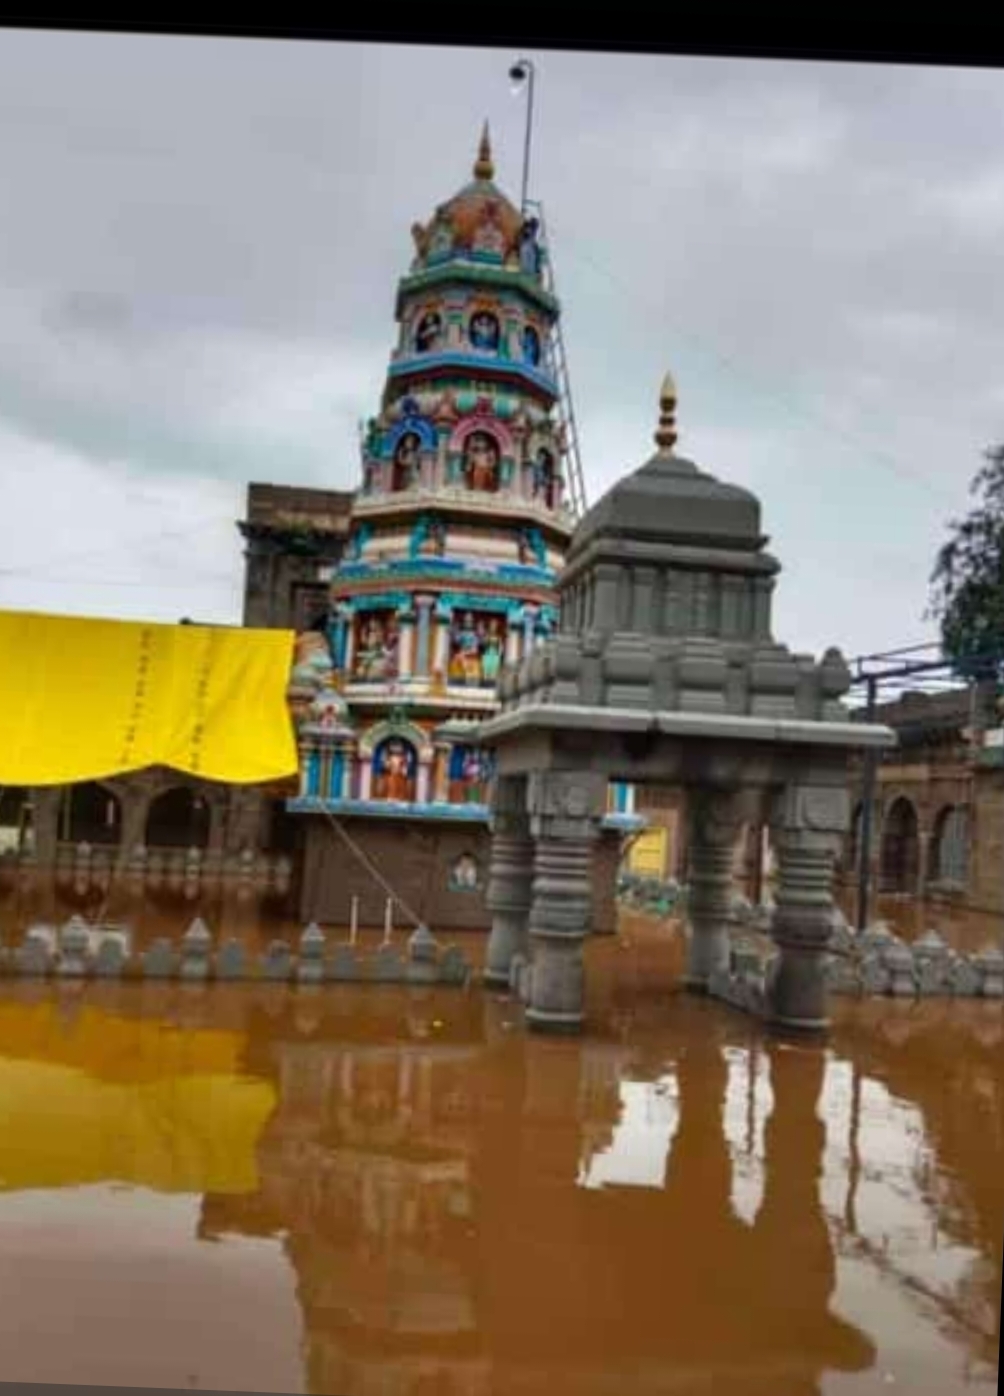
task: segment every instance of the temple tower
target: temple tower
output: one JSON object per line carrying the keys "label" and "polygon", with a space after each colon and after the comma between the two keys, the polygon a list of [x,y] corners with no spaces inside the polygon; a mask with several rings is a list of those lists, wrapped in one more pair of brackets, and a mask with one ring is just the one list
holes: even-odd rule
{"label": "temple tower", "polygon": [[[397,332],[379,410],[366,427],[361,451],[360,480],[345,556],[332,573],[326,656],[320,635],[304,638],[294,697],[301,715],[303,789],[293,808],[385,822],[388,818],[467,831],[468,852],[456,851],[450,874],[455,891],[483,891],[486,870],[475,829],[487,832],[490,759],[473,738],[478,723],[498,710],[497,683],[504,666],[521,664],[557,627],[556,585],[575,522],[566,499],[566,443],[552,358],[552,338],[560,307],[547,288],[539,227],[497,188],[487,126],[480,141],[471,181],[412,230],[414,256],[396,291]],[[313,899],[310,914],[322,914],[329,899]],[[472,900],[465,918],[481,923]],[[444,919],[428,905],[421,914]]]}

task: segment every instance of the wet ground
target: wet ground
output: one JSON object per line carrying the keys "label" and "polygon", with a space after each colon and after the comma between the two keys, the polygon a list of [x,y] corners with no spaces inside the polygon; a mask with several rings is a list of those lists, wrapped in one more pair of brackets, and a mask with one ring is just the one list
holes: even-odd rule
{"label": "wet ground", "polygon": [[682,995],[673,976],[680,947],[670,928],[638,920],[589,949],[590,1030],[581,1040],[527,1037],[514,1005],[476,989],[428,992],[367,985],[291,991],[278,986],[54,985],[0,981],[0,1375],[4,1381],[66,1382],[391,1396],[685,1393],[854,1396],[892,1390],[936,1396],[997,1391],[1004,1209],[1004,1009],[997,1003],[838,1003],[834,1037],[824,1049],[778,1042],[729,1009]]}

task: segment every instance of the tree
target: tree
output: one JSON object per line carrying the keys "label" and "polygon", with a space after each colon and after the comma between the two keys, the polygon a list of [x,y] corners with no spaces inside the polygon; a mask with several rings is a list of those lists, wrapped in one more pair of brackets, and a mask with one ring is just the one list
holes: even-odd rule
{"label": "tree", "polygon": [[998,686],[1004,678],[1004,443],[985,450],[985,462],[972,481],[969,491],[981,500],[964,518],[949,522],[950,537],[939,550],[931,578],[930,616],[939,621],[944,652],[960,677],[971,680],[995,681]]}

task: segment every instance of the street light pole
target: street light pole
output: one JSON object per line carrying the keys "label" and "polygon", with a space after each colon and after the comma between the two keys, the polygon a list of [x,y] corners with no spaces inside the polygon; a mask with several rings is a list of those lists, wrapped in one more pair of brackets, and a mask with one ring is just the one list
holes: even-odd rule
{"label": "street light pole", "polygon": [[513,91],[517,93],[525,82],[527,86],[527,111],[525,133],[521,201],[521,211],[525,216],[527,209],[528,186],[533,122],[535,68],[530,60],[521,59],[509,69],[509,76],[513,86]]}

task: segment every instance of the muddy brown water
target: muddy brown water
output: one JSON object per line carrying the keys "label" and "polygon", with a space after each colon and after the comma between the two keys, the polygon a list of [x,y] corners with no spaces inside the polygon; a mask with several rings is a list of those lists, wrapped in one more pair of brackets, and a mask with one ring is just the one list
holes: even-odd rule
{"label": "muddy brown water", "polygon": [[635,919],[589,949],[589,1031],[577,1040],[527,1036],[515,1005],[480,989],[421,991],[377,985],[291,990],[279,986],[57,985],[0,980],[0,1379],[325,1393],[335,1396],[524,1396],[634,1392],[852,1396],[891,1391],[947,1396],[997,1391],[1004,1219],[1004,1010],[996,1003],[837,1003],[833,1037],[822,1047],[780,1041],[726,1008],[686,996],[678,987],[679,939],[669,926]]}

